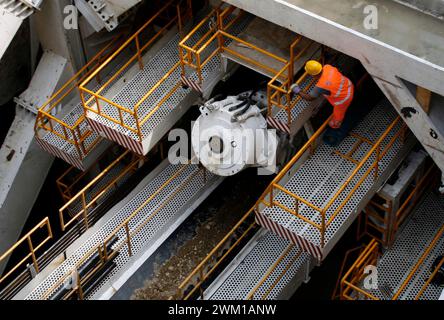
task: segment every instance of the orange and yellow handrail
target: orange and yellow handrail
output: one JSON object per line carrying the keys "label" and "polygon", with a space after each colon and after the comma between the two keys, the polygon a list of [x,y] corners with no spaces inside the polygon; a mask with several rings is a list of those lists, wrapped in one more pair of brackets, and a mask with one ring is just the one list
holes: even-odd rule
{"label": "orange and yellow handrail", "polygon": [[[13,267],[5,273],[0,278],[0,284],[31,258],[31,262],[37,274],[40,272],[38,261],[35,253],[39,250],[48,242],[53,238],[53,235],[49,219],[50,218],[46,217],[15,244],[13,246],[0,256],[0,263],[4,261],[8,258],[14,253],[17,248],[21,247],[22,244],[26,242],[28,247],[29,253]],[[32,239],[32,237],[35,233],[41,229],[45,229],[47,234],[43,240],[40,240],[38,245],[34,246]]]}
{"label": "orange and yellow handrail", "polygon": [[377,261],[380,255],[380,251],[379,244],[375,239],[373,239],[350,268],[344,276],[341,281],[341,288],[340,293],[341,299],[348,300],[355,300],[358,298],[351,295],[352,292],[356,292],[363,295],[368,299],[373,300],[379,300],[378,298],[361,288],[360,285],[361,282],[366,275],[365,272],[365,268],[370,265],[376,266]]}
{"label": "orange and yellow handrail", "polygon": [[[317,142],[327,127],[331,116],[300,150],[275,178],[256,204],[259,211],[259,205],[263,204],[269,207],[276,206],[289,213],[319,230],[320,234],[320,245],[322,249],[325,245],[325,233],[328,228],[342,209],[373,170],[375,181],[379,176],[379,163],[388,152],[397,140],[401,138],[404,124],[400,125],[401,128],[394,135],[382,151],[382,144],[394,128],[402,122],[400,116],[392,122],[378,140],[373,144],[369,152],[367,153],[335,194],[323,208],[319,207],[288,190],[280,184],[285,175],[292,169],[297,162],[302,161],[303,156],[308,153],[313,154]],[[373,154],[375,159],[359,180],[327,220],[327,212],[350,184],[352,181],[370,160]],[[295,200],[296,206],[295,211],[289,208],[275,199],[275,190],[286,193]],[[298,209],[301,204],[311,208],[321,216],[321,222],[317,223],[301,214]]]}
{"label": "orange and yellow handrail", "polygon": [[[75,147],[77,153],[80,159],[83,159],[97,144],[102,139],[98,137],[87,147],[84,142],[91,136],[92,133],[89,129],[82,133],[79,126],[85,121],[85,117],[82,113],[75,123],[71,125],[64,121],[58,118],[53,114],[57,107],[68,99],[72,99],[73,92],[78,89],[79,84],[87,77],[93,73],[97,82],[100,82],[100,71],[95,72],[101,64],[114,49],[121,39],[121,35],[118,35],[101,50],[82,68],[55,93],[44,105],[39,108],[34,128],[37,137],[41,138],[41,131],[46,132],[50,132]],[[55,130],[58,125],[60,130]]]}
{"label": "orange and yellow handrail", "polygon": [[[182,282],[177,289],[176,298],[186,300],[190,299],[198,289],[202,299],[203,295],[202,285],[226,259],[231,252],[253,231],[256,230],[257,225],[254,220],[254,208],[251,208],[227,234],[211,251],[205,258]],[[229,244],[239,230],[246,222],[248,226],[236,240],[233,244]],[[185,291],[192,286],[192,289],[187,292]]]}
{"label": "orange and yellow handrail", "polygon": [[[267,271],[266,273],[258,283],[248,295],[247,294],[246,300],[253,300],[258,291],[276,270],[280,265],[289,255],[292,249],[296,247],[292,244],[290,244],[273,264]],[[298,251],[298,253],[293,256],[286,264],[282,271],[278,275],[276,278],[262,295],[259,299],[262,300],[266,300],[282,278],[283,278],[288,271],[301,255],[303,251]]]}
{"label": "orange and yellow handrail", "polygon": [[[111,260],[117,256],[124,246],[127,246],[127,251],[129,256],[133,256],[132,244],[132,240],[152,219],[156,217],[161,210],[169,203],[174,196],[190,183],[192,179],[200,173],[204,174],[204,180],[206,180],[206,172],[203,167],[199,168],[196,172],[188,177],[179,184],[176,189],[162,204],[158,205],[152,213],[138,222],[136,227],[131,231],[130,224],[137,222],[136,218],[147,205],[161,192],[166,188],[182,173],[186,170],[189,164],[184,164],[175,172],[151,195],[140,205],[118,226],[114,229],[106,239],[94,247],[77,262],[73,270],[69,271],[63,276],[51,287],[43,294],[42,299],[48,299],[52,293],[64,283],[68,278],[72,276],[72,272],[76,272],[86,261],[97,252],[100,259],[99,264],[89,272],[81,278],[78,275],[78,285],[64,298],[68,298],[77,292],[82,300],[83,298],[83,292],[82,285],[90,279],[94,274],[98,270],[107,262]],[[114,238],[118,236],[119,232],[123,233],[125,238],[119,243],[112,248],[112,252],[108,251],[107,246]],[[194,162],[191,159],[189,163]]]}
{"label": "orange and yellow handrail", "polygon": [[84,186],[80,184],[86,176],[87,177],[91,172],[108,154],[108,152],[104,152],[88,169],[84,171],[80,171],[79,169],[72,165],[59,176],[56,180],[56,184],[60,194],[64,202],[68,202],[73,196],[73,192],[77,192]]}
{"label": "orange and yellow handrail", "polygon": [[[353,292],[361,294],[371,300],[379,300],[379,298],[363,289],[361,286],[361,282],[365,275],[364,270],[366,266],[371,265],[376,266],[377,259],[380,256],[379,245],[377,241],[373,239],[341,280],[341,298],[348,300],[357,300],[359,296],[351,295]],[[435,249],[439,241],[441,241],[444,234],[444,226],[443,224],[422,254],[405,279],[403,280],[398,289],[391,298],[391,300],[398,300],[402,294],[410,284],[415,275],[434,249]],[[433,271],[429,277],[424,283],[415,297],[415,300],[419,300],[423,295],[440,269],[444,264],[444,257],[443,257]]]}
{"label": "orange and yellow handrail", "polygon": [[[186,76],[186,67],[190,68],[197,73],[199,84],[203,84],[203,78],[202,71],[206,64],[215,56],[224,52],[227,52],[232,55],[274,75],[274,76],[268,84],[268,114],[271,115],[271,110],[273,106],[286,110],[288,115],[288,124],[292,122],[291,115],[291,111],[299,100],[291,101],[290,96],[290,87],[293,83],[294,69],[294,64],[314,43],[310,42],[296,54],[295,50],[298,44],[302,41],[303,37],[298,35],[290,47],[290,56],[289,60],[283,58],[265,50],[229,33],[229,28],[239,20],[243,14],[242,10],[231,20],[224,24],[225,20],[234,13],[236,7],[230,6],[221,11],[220,7],[215,9],[204,19],[183,39],[179,45],[180,60],[182,71],[182,75]],[[283,69],[277,70],[267,65],[240,53],[232,49],[226,45],[227,41],[238,43],[251,49],[278,62],[283,65]],[[199,30],[211,22],[215,23],[194,45],[188,44],[192,36],[196,35]],[[206,58],[203,62],[203,53],[210,49],[213,44],[215,47],[211,53],[206,54]],[[299,84],[306,79],[309,74],[304,74],[298,82]]]}
{"label": "orange and yellow handrail", "polygon": [[[383,206],[372,200],[366,210],[364,231],[361,233],[367,235],[379,241],[384,247],[388,248],[392,246],[395,240],[397,233],[401,226],[420,199],[422,194],[426,191],[428,186],[433,185],[433,180],[437,178],[435,166],[431,166],[422,176],[404,200],[404,196],[400,197],[402,202],[396,212],[392,212],[392,201],[389,202],[387,206]],[[379,215],[373,207],[375,207],[384,213],[384,219]],[[375,220],[380,223],[375,223],[371,220]]]}
{"label": "orange and yellow handrail", "polygon": [[[413,278],[416,273],[426,260],[429,256],[433,249],[435,249],[438,243],[442,238],[444,234],[444,223],[436,234],[431,242],[421,256],[409,274],[405,279],[398,290],[393,297],[393,300],[397,300],[407,287]],[[425,282],[416,296],[415,299],[416,300],[420,299],[435,276],[440,269],[444,262],[444,258],[442,258],[430,276]]]}
{"label": "orange and yellow handrail", "polygon": [[[97,176],[59,209],[59,213],[60,223],[62,231],[66,231],[67,228],[74,223],[81,220],[85,225],[86,229],[89,229],[88,212],[93,206],[112,189],[116,187],[118,182],[125,178],[129,173],[136,170],[143,158],[140,156],[136,156],[127,150],[115,160]],[[133,157],[130,163],[123,168],[116,177],[115,177],[103,187],[94,194],[92,195],[90,200],[87,200],[87,195],[90,194],[92,189],[98,185],[107,174],[126,159],[129,157]],[[77,203],[81,203],[81,208],[79,212],[73,214],[70,211],[70,207]],[[69,215],[70,219],[65,222],[65,215]]]}
{"label": "orange and yellow handrail", "polygon": [[[179,66],[178,63],[166,73],[163,78],[138,101],[132,107],[125,107],[115,102],[110,98],[105,97],[104,93],[119,76],[123,75],[128,68],[132,66],[134,62],[138,63],[140,69],[144,69],[143,55],[146,50],[165,33],[177,24],[180,32],[182,31],[184,21],[192,16],[191,2],[183,0],[180,1],[172,0],[169,1],[117,50],[109,57],[105,60],[101,66],[80,84],[81,97],[85,112],[90,112],[102,117],[124,128],[137,135],[139,142],[143,140],[141,126],[149,120],[152,116],[161,106],[162,102],[156,105],[149,114],[140,119],[140,106],[154,93],[156,89],[170,77]],[[126,52],[124,50],[131,50],[131,45],[136,48],[135,52],[112,77],[97,90],[91,90],[87,88],[88,85],[98,73],[113,62],[119,59],[120,55]],[[141,43],[142,33],[149,32],[149,27],[153,26],[154,22],[164,13],[171,8],[175,9],[176,13],[175,17],[171,19],[154,35],[149,38],[145,43]],[[103,112],[101,103],[113,108],[117,111],[117,118]],[[177,85],[166,95],[169,97],[181,86]],[[127,118],[134,118],[134,125],[127,125]],[[163,103],[167,99],[162,99]],[[183,8],[184,3],[187,6]]]}

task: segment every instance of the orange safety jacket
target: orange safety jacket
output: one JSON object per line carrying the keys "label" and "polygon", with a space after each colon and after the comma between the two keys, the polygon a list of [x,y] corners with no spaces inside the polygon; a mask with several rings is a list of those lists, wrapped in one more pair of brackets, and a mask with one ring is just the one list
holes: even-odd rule
{"label": "orange safety jacket", "polygon": [[349,79],[341,74],[338,69],[330,65],[325,65],[323,68],[322,74],[316,86],[323,89],[330,91],[330,95],[323,95],[332,105],[334,107],[332,120],[329,125],[334,128],[339,128],[344,120],[346,112],[353,100],[354,92],[354,85]]}

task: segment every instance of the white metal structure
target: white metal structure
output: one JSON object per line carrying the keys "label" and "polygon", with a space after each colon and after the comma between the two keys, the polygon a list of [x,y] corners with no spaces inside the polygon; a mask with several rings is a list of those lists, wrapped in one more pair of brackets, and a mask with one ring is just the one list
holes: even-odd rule
{"label": "white metal structure", "polygon": [[200,108],[201,115],[194,124],[192,132],[192,143],[194,152],[201,162],[209,171],[221,176],[231,176],[248,167],[271,167],[275,164],[278,141],[274,131],[267,130],[267,123],[262,114],[267,109],[265,99],[259,100],[265,94],[261,92],[247,92],[238,96],[231,96],[219,101],[210,100]]}
{"label": "white metal structure", "polygon": [[143,0],[74,0],[75,4],[79,10],[95,30],[97,32],[104,28],[109,31],[114,30],[119,24],[122,19],[127,15],[129,10],[141,2]]}
{"label": "white metal structure", "polygon": [[0,8],[0,59],[2,58],[5,52],[9,46],[15,35],[19,29],[23,21],[19,18],[8,12]]}
{"label": "white metal structure", "polygon": [[[68,279],[72,269],[93,248],[104,241],[111,234],[117,230],[118,241],[114,246],[124,245],[119,249],[120,254],[115,258],[116,267],[94,289],[86,298],[91,299],[110,299],[117,290],[122,286],[168,237],[220,183],[223,179],[209,173],[195,165],[170,165],[167,158],[141,182],[129,195],[112,209],[80,238],[67,249],[67,260],[56,259],[54,264],[47,267],[22,290],[14,299],[36,299],[49,298],[56,289],[63,284],[56,285],[60,279]],[[131,216],[133,216],[129,223],[130,232],[138,231],[132,237],[130,255],[126,244],[127,240],[124,229],[119,229],[120,225]]]}
{"label": "white metal structure", "polygon": [[[443,21],[427,14],[420,13],[416,10],[393,1],[379,0],[371,2],[377,10],[379,24],[376,29],[366,28],[364,21],[367,16],[364,12],[365,3],[358,0],[340,0],[332,2],[328,0],[224,0],[228,3],[252,13],[260,17],[360,60],[406,123],[443,172],[444,170],[444,128],[440,111],[442,107],[442,100],[434,94],[430,114],[426,113],[416,99],[404,80],[428,90],[438,95],[444,96],[444,57],[442,53],[444,49],[444,32]],[[407,107],[414,109],[403,109]]]}
{"label": "white metal structure", "polygon": [[0,0],[0,7],[3,7],[7,11],[19,18],[24,19],[28,17],[34,13],[35,9],[40,9],[41,3],[42,5],[43,0]]}

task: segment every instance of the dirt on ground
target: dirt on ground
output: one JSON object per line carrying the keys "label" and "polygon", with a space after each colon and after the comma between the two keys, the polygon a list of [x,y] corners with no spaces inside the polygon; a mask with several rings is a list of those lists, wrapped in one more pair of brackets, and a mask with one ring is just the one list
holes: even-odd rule
{"label": "dirt on ground", "polygon": [[178,287],[181,283],[236,224],[248,211],[265,188],[267,184],[267,179],[262,179],[256,176],[246,177],[231,178],[231,181],[226,181],[214,192],[219,195],[216,199],[210,200],[210,205],[204,205],[200,210],[214,211],[208,218],[197,226],[195,232],[195,236],[180,246],[170,259],[166,260],[163,264],[154,266],[154,276],[145,281],[144,287],[136,290],[131,298],[135,300],[163,300],[175,297]]}

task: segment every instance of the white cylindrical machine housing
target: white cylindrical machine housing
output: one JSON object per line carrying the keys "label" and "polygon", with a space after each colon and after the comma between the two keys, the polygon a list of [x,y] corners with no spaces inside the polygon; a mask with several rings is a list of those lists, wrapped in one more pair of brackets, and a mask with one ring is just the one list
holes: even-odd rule
{"label": "white cylindrical machine housing", "polygon": [[277,138],[274,130],[267,130],[267,123],[257,104],[252,104],[244,99],[240,99],[241,96],[230,96],[221,101],[209,101],[199,109],[201,114],[194,125],[192,131],[192,141],[193,151],[200,161],[210,172],[222,176],[231,176],[249,167],[266,167],[271,171],[275,167],[277,144]]}

